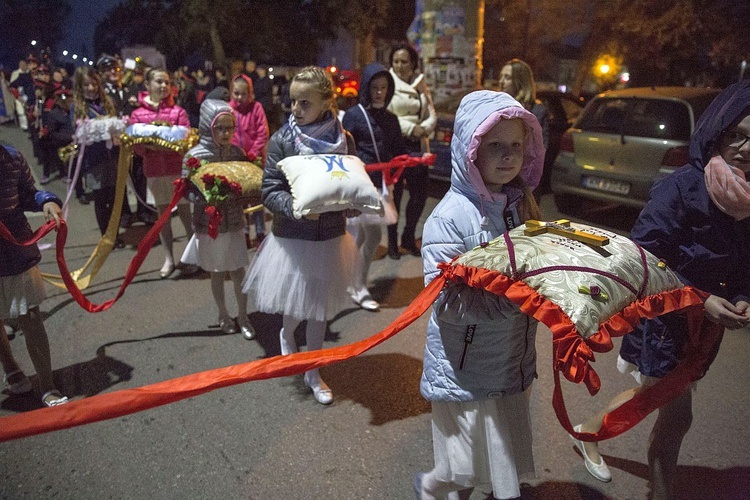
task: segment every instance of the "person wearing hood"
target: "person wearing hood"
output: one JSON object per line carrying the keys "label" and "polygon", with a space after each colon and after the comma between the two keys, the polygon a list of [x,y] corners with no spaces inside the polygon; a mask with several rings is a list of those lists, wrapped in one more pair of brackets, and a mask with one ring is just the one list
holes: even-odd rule
{"label": "person wearing hood", "polygon": [[[395,85],[394,95],[387,108],[398,117],[402,135],[405,140],[410,153],[429,152],[429,135],[433,133],[437,124],[437,115],[423,74],[418,71],[419,57],[414,48],[407,44],[401,44],[393,50],[390,57],[391,72]],[[428,173],[428,165],[420,165],[405,170],[394,186],[394,201],[396,208],[400,213],[400,205],[405,182],[409,191],[409,199],[405,208],[405,222],[401,238],[401,247],[414,256],[419,256],[420,252],[417,246],[415,232],[427,199]],[[388,226],[388,256],[393,259],[400,259],[398,239],[398,223]]]}
{"label": "person wearing hood", "polygon": [[[253,82],[251,78],[244,74],[239,74],[232,80],[231,97],[229,104],[233,108],[236,121],[236,128],[231,143],[240,147],[244,152],[249,160],[254,162],[259,159],[265,164],[266,156],[266,144],[269,138],[269,128],[264,109],[260,102],[255,100]],[[261,210],[253,213],[257,242],[260,243],[265,238],[265,211]]]}
{"label": "person wearing hood", "polygon": [[[180,260],[187,265],[197,265],[210,273],[212,293],[219,312],[219,326],[224,333],[231,334],[237,331],[235,321],[229,314],[225,303],[224,281],[225,273],[230,273],[238,306],[237,326],[245,339],[252,340],[255,336],[255,332],[248,319],[247,312],[247,297],[242,290],[242,283],[245,273],[245,267],[249,264],[244,236],[245,221],[242,200],[231,196],[224,202],[221,208],[223,216],[219,229],[219,235],[214,239],[208,235],[209,216],[205,212],[206,204],[204,198],[193,185],[189,197],[194,204],[193,217],[194,232]],[[224,101],[207,99],[201,104],[199,125],[200,143],[188,151],[183,160],[183,177],[189,174],[187,163],[190,158],[210,162],[233,161],[243,161],[247,159],[242,149],[231,143],[236,124],[232,108]]]}
{"label": "person wearing hood", "polygon": [[[519,476],[534,474],[529,403],[532,382],[536,376],[535,339],[538,321],[521,312],[518,306],[503,297],[458,283],[448,283],[440,293],[429,321],[420,388],[422,395],[432,404],[432,427],[435,467],[431,472],[415,474],[413,486],[418,498],[444,498],[449,494],[491,483],[495,499],[520,497]],[[429,284],[439,273],[438,265],[502,235],[506,231],[541,215],[531,192],[541,177],[545,152],[540,127],[534,116],[506,93],[482,90],[473,92],[463,98],[456,113],[454,133],[451,143],[452,171],[450,189],[425,222],[422,250],[425,284]]]}
{"label": "person wearing hood", "polygon": [[[740,329],[750,322],[750,212],[750,82],[746,80],[729,87],[719,94],[702,115],[691,138],[689,163],[655,184],[651,191],[649,200],[634,225],[631,236],[641,246],[666,262],[685,284],[693,286],[710,294],[704,305],[707,318],[729,329]],[[601,427],[603,415],[630,399],[642,389],[651,385],[671,372],[680,360],[688,338],[686,319],[676,313],[643,321],[634,332],[623,337],[618,363],[621,372],[633,374],[640,385],[615,397],[605,410],[584,424],[575,427],[575,431],[596,433]],[[692,424],[692,394],[690,388],[660,409],[649,440],[648,457],[652,498],[674,499],[674,481],[681,442]],[[576,442],[589,472],[600,481],[611,481],[611,473],[599,453],[597,443]]]}
{"label": "person wearing hood", "polygon": [[[386,108],[394,96],[395,84],[393,78],[387,69],[379,63],[372,63],[363,69],[360,86],[360,103],[350,108],[345,112],[342,124],[347,131],[352,134],[356,144],[357,156],[366,164],[386,162],[397,156],[408,152],[400,130],[398,118]],[[379,304],[372,297],[367,287],[367,279],[374,254],[379,245],[382,235],[381,224],[358,224],[351,231],[356,240],[358,251],[358,264],[352,294],[353,301],[364,309],[374,311],[379,310]],[[379,192],[383,184],[383,177],[381,171],[368,174]],[[359,217],[351,220],[358,221]]]}
{"label": "person wearing hood", "polygon": [[[145,75],[146,92],[140,92],[138,97],[140,105],[130,114],[130,123],[161,124],[189,127],[190,123],[187,113],[183,108],[174,104],[171,90],[169,72],[161,68],[152,68]],[[147,203],[156,206],[159,217],[163,214],[170,202],[174,191],[173,181],[181,175],[181,158],[178,153],[161,148],[136,145],[135,152],[143,158],[143,172],[147,179]],[[161,230],[160,237],[165,253],[165,261],[160,271],[160,278],[166,278],[174,272],[175,266],[173,251],[173,233],[170,221]],[[187,200],[181,200],[177,205],[177,213],[181,220],[189,239],[192,235],[192,229],[190,223],[190,209]]]}

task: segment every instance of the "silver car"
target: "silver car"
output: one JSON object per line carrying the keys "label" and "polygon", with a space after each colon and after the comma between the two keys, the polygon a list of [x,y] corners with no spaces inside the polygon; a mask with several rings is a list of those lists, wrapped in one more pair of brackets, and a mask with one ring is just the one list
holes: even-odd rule
{"label": "silver car", "polygon": [[590,200],[609,202],[640,208],[645,205],[652,185],[657,179],[686,164],[689,158],[689,140],[697,120],[720,90],[714,89],[679,87],[650,87],[609,91],[598,95],[590,102],[574,125],[561,137],[559,154],[554,162],[551,177],[551,188],[559,210],[565,212],[573,211]]}

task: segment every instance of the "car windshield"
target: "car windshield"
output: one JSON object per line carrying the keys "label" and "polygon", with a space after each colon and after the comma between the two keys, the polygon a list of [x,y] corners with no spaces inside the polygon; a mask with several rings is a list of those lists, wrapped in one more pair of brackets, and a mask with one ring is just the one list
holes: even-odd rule
{"label": "car windshield", "polygon": [[673,140],[689,140],[691,130],[689,108],[680,101],[665,99],[613,98],[600,98],[591,103],[591,107],[586,111],[579,124],[579,128],[585,131],[617,134]]}

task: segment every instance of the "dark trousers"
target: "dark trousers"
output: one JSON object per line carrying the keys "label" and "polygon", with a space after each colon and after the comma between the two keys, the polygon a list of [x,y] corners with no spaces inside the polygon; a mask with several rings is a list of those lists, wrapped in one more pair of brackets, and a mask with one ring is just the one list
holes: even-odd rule
{"label": "dark trousers", "polygon": [[95,214],[98,226],[102,235],[105,233],[107,226],[112,214],[115,196],[115,187],[104,187],[92,192],[93,197]]}
{"label": "dark trousers", "polygon": [[[394,186],[393,198],[396,209],[400,214],[400,207],[405,183],[409,191],[409,199],[405,208],[405,224],[401,238],[401,246],[411,249],[415,247],[415,233],[418,222],[426,203],[427,197],[428,173],[428,166],[421,165],[413,168],[406,168],[397,182]],[[397,228],[398,224],[388,225],[388,243],[389,249],[398,249]]]}

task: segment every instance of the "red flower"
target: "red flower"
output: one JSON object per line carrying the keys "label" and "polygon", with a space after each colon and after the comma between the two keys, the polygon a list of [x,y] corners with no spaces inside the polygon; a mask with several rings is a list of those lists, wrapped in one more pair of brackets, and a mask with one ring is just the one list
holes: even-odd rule
{"label": "red flower", "polygon": [[248,160],[251,162],[255,162],[257,158],[257,156],[252,153],[248,152],[247,155]]}
{"label": "red flower", "polygon": [[235,182],[230,182],[229,187],[232,193],[237,195],[241,195],[242,193],[242,187],[239,183]]}
{"label": "red flower", "polygon": [[207,188],[215,183],[215,176],[212,174],[204,174],[201,178],[201,179],[206,186]]}
{"label": "red flower", "polygon": [[186,165],[187,167],[192,170],[196,170],[201,167],[201,163],[199,159],[195,157],[191,157],[187,160]]}

